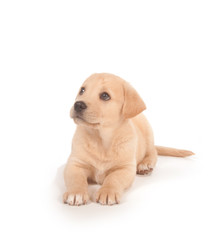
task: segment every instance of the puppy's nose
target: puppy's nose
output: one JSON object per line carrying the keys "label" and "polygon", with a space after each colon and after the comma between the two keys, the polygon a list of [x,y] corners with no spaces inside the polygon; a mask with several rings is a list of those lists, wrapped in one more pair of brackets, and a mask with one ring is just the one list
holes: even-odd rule
{"label": "puppy's nose", "polygon": [[86,105],[83,101],[78,101],[74,104],[74,108],[76,112],[80,112],[88,107]]}

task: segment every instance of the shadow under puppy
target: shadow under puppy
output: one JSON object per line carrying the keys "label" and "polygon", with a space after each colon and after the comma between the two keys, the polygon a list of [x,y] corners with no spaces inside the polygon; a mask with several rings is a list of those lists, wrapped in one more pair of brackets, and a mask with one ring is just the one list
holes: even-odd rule
{"label": "shadow under puppy", "polygon": [[64,194],[63,198],[64,202],[73,205],[80,205],[85,204],[89,201],[88,190],[88,182],[91,181],[102,185],[96,194],[96,201],[104,205],[112,205],[120,202],[123,191],[131,185],[135,177],[136,173],[141,174],[146,174],[152,171],[157,161],[157,154],[164,155],[182,157],[194,154],[191,151],[155,146],[152,130],[147,120],[143,114],[139,114],[147,108],[134,88],[121,78],[112,74],[101,73],[91,75],[83,84],[76,98],[76,102],[72,108],[70,114],[77,126],[73,139],[71,153],[64,171],[64,178],[67,190]]}

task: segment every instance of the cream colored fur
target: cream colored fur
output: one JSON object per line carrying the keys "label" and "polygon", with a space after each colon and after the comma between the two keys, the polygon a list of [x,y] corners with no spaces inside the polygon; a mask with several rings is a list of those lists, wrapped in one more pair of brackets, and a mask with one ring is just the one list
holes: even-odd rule
{"label": "cream colored fur", "polygon": [[[126,188],[130,187],[135,177],[136,173],[141,174],[146,174],[152,171],[157,161],[157,153],[161,155],[181,156],[184,157],[194,153],[184,150],[179,150],[170,148],[156,147],[154,143],[152,130],[146,118],[141,112],[147,108],[134,88],[125,81],[117,76],[111,74],[103,73],[101,74],[94,74],[87,79],[82,85],[85,89],[85,93],[77,95],[76,101],[82,101],[88,106],[79,118],[73,107],[71,110],[71,116],[77,125],[77,128],[73,138],[72,151],[69,157],[64,173],[64,178],[67,190],[64,195],[64,202],[73,205],[81,205],[87,203],[89,199],[88,192],[88,182],[91,181],[102,185],[96,195],[96,201],[105,205],[110,205],[119,203],[123,192]],[[100,94],[105,91],[110,95],[111,99],[107,101],[100,100]]]}

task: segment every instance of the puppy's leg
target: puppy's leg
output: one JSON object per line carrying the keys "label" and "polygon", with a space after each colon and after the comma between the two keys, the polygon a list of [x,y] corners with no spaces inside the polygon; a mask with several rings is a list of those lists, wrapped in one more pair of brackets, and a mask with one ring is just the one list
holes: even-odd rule
{"label": "puppy's leg", "polygon": [[149,151],[141,162],[138,163],[137,168],[137,174],[144,175],[150,173],[153,169],[156,164],[157,160],[157,153],[155,147],[154,149]]}
{"label": "puppy's leg", "polygon": [[82,205],[87,203],[89,199],[88,192],[88,184],[87,180],[88,174],[88,170],[72,162],[68,162],[65,169],[64,174],[64,178],[67,190],[68,191],[64,193],[63,198],[64,203],[68,203],[70,205]]}
{"label": "puppy's leg", "polygon": [[130,167],[117,169],[110,172],[106,177],[101,188],[99,190],[96,195],[96,201],[104,205],[112,205],[120,202],[121,194],[122,196],[123,191],[131,185],[134,179],[136,173],[135,168],[136,170],[136,166],[132,166]]}

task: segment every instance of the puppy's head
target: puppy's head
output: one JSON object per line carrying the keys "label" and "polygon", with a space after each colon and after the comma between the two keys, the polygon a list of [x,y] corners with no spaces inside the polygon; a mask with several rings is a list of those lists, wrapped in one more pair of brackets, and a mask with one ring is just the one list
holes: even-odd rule
{"label": "puppy's head", "polygon": [[89,127],[98,128],[104,126],[110,126],[120,122],[125,119],[134,117],[141,112],[146,109],[146,107],[143,101],[138,94],[134,88],[122,79],[112,74],[102,73],[100,74],[94,74],[89,77],[83,84],[80,89],[70,113],[76,124],[84,125]]}

